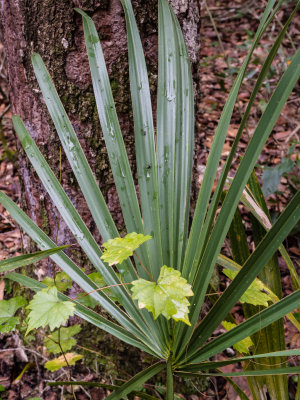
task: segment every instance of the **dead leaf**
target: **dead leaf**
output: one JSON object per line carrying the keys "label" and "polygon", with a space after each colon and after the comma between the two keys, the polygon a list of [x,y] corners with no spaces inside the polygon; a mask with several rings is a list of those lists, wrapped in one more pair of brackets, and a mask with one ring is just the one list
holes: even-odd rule
{"label": "dead leaf", "polygon": [[296,247],[291,247],[290,246],[289,251],[298,256],[300,256],[300,249]]}
{"label": "dead leaf", "polygon": [[284,140],[291,134],[291,130],[287,130],[289,131],[284,131],[278,132],[274,134],[273,133],[273,138],[280,141],[280,140]]}

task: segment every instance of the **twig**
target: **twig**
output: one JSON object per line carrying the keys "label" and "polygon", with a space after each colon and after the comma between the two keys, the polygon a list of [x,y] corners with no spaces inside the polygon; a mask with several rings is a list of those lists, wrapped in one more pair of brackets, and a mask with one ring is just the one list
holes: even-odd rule
{"label": "twig", "polygon": [[7,112],[8,112],[11,106],[10,103],[4,110],[0,116],[0,123]]}
{"label": "twig", "polygon": [[299,140],[298,134],[297,136],[296,134],[300,129],[300,125],[299,123],[296,127],[286,139],[285,141],[286,143],[289,142],[290,138],[295,135],[296,135],[298,142]]}
{"label": "twig", "polygon": [[[111,285],[102,287],[89,292],[84,294],[81,293],[76,297],[70,300],[78,301],[79,299],[91,294],[92,293],[113,287],[121,286],[125,285],[129,285],[132,283],[128,282],[130,283],[124,283]],[[82,296],[79,295],[83,294],[82,295]]]}
{"label": "twig", "polygon": [[152,276],[147,269],[140,259],[136,251],[134,251],[135,254],[139,261],[141,265],[152,281],[154,281],[153,277]]}
{"label": "twig", "polygon": [[47,361],[49,361],[49,359],[45,357],[36,351],[31,349],[29,349],[25,347],[15,347],[17,348],[12,348],[0,349],[0,352],[13,351],[15,351],[22,350],[26,352],[27,351],[34,354]]}
{"label": "twig", "polygon": [[[80,386],[81,389],[88,397],[90,400],[92,398],[90,394],[87,392],[83,386]],[[72,378],[73,381],[76,381],[75,378]],[[72,388],[73,390],[73,385]]]}

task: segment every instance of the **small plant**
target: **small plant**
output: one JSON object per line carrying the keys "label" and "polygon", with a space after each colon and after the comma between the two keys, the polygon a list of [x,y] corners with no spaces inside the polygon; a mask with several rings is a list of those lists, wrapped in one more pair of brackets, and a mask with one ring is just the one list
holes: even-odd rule
{"label": "small plant", "polygon": [[[277,366],[272,363],[270,367],[233,373],[218,372],[220,367],[230,364],[268,357],[268,360],[300,354],[300,350],[287,350],[280,348],[275,351],[256,354],[252,345],[253,335],[286,315],[297,325],[290,313],[298,307],[300,299],[299,280],[296,274],[292,275],[298,290],[281,300],[262,282],[256,278],[278,248],[290,262],[281,244],[300,216],[300,192],[297,193],[273,226],[247,185],[258,157],[282,109],[300,74],[300,51],[297,51],[278,84],[258,124],[234,178],[227,181],[229,169],[253,102],[277,52],[284,35],[299,6],[299,2],[270,51],[259,75],[237,135],[215,191],[212,191],[228,127],[239,90],[255,47],[280,6],[273,0],[269,0],[248,54],[236,78],[220,119],[207,163],[191,226],[189,225],[194,129],[193,87],[188,55],[178,21],[166,0],[159,0],[159,62],[156,133],[154,129],[146,64],[130,0],[122,0],[127,25],[130,75],[140,201],[139,203],[113,101],[111,89],[99,38],[92,19],[82,11],[85,39],[99,116],[128,234],[124,239],[120,237],[70,122],[60,101],[50,77],[40,56],[33,53],[32,62],[45,102],[58,133],[65,152],[105,244],[103,253],[59,183],[19,117],[13,116],[14,126],[22,145],[54,203],[98,274],[98,278],[87,275],[21,210],[4,194],[0,192],[0,201],[29,236],[45,251],[53,251],[52,260],[97,303],[111,315],[113,322],[82,304],[80,299],[71,299],[50,282],[43,283],[17,273],[9,273],[5,276],[38,292],[30,304],[29,329],[48,324],[53,328],[57,327],[73,313],[129,344],[155,357],[158,361],[114,390],[107,398],[111,400],[125,397],[161,371],[166,370],[166,399],[174,399],[174,377],[225,376],[238,392],[247,398],[240,388],[230,380],[230,376],[278,376],[278,382],[284,382],[284,374],[299,374],[300,367]],[[265,230],[252,254],[240,264],[219,254],[240,200],[244,202]],[[226,272],[232,280],[228,288],[213,301],[213,306],[203,319],[199,317],[217,263],[238,273],[233,274]],[[272,304],[238,325],[229,312],[238,300],[247,298],[253,292],[265,306]],[[243,345],[238,351],[249,355],[221,361],[210,360],[225,349],[238,344]],[[37,299],[46,301],[44,318],[38,321]],[[18,266],[10,258],[0,270],[13,270]],[[228,331],[217,337],[213,336],[215,329],[222,323]],[[219,212],[218,208],[224,187],[227,191]],[[48,313],[53,309],[57,310],[57,318]],[[139,392],[141,398],[150,396]]]}
{"label": "small plant", "polygon": [[[268,196],[278,191],[278,187],[280,183],[282,176],[288,177],[288,182],[293,192],[299,185],[299,177],[297,180],[297,176],[292,173],[295,168],[299,169],[300,164],[300,160],[298,158],[295,162],[291,157],[296,149],[297,144],[293,144],[289,149],[285,157],[282,158],[281,162],[277,165],[273,167],[265,167],[262,176],[262,183],[263,181],[262,190],[264,196]],[[298,145],[299,148],[299,142]]]}
{"label": "small plant", "polygon": [[18,324],[19,324],[20,320],[20,318],[15,316],[15,314],[17,310],[23,307],[27,304],[26,300],[19,296],[15,297],[8,300],[1,300],[0,303],[0,333],[7,333],[15,329]]}

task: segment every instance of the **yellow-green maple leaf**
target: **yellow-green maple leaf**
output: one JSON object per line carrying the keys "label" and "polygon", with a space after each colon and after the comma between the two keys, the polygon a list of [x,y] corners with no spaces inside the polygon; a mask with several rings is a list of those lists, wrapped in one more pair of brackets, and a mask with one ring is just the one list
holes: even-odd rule
{"label": "yellow-green maple leaf", "polygon": [[[248,354],[250,353],[249,348],[254,345],[250,337],[246,337],[246,338],[234,344],[233,347],[236,350],[240,353],[243,354]],[[227,321],[223,321],[222,324],[227,331],[231,330],[232,329],[238,325],[235,324]]]}
{"label": "yellow-green maple leaf", "polygon": [[27,308],[31,310],[28,316],[28,328],[26,334],[30,331],[35,328],[44,327],[47,325],[49,325],[51,331],[58,327],[63,323],[67,321],[68,318],[74,314],[75,308],[75,304],[70,301],[59,301],[58,295],[57,288],[54,286],[42,290],[37,293],[27,307]]}
{"label": "yellow-green maple leaf", "polygon": [[157,283],[141,279],[132,282],[133,287],[131,289],[133,293],[133,299],[139,300],[138,301],[139,308],[145,308],[152,313],[155,319],[161,314],[165,316],[168,319],[172,318],[176,321],[182,321],[189,325],[188,310],[189,302],[186,298],[193,295],[191,287],[183,277],[181,277],[180,271],[164,266],[163,265]]}
{"label": "yellow-green maple leaf", "polygon": [[59,369],[68,365],[74,365],[76,361],[77,361],[83,358],[83,357],[84,356],[73,353],[67,353],[59,357],[51,360],[45,363],[45,368],[50,371],[55,371]]}
{"label": "yellow-green maple leaf", "polygon": [[[262,284],[259,280],[255,279],[241,297],[240,300],[241,303],[246,303],[254,305],[261,305],[267,307],[268,307],[268,301],[272,301],[272,299],[269,295],[269,294],[262,292],[264,288]],[[234,271],[227,269],[223,269],[223,273],[232,280],[233,280],[238,273],[238,271]]]}
{"label": "yellow-green maple leaf", "polygon": [[105,249],[101,258],[110,265],[121,264],[124,260],[133,255],[133,251],[137,249],[143,243],[152,238],[152,237],[148,235],[138,234],[135,232],[127,234],[124,238],[118,238],[110,239],[106,242],[102,244]]}

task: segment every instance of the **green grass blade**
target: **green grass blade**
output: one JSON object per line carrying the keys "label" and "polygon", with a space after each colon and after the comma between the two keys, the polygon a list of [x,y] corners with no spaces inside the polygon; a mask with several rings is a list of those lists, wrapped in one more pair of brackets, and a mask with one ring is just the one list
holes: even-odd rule
{"label": "green grass blade", "polygon": [[165,368],[165,364],[159,362],[140,372],[127,382],[116,390],[105,399],[108,400],[118,400],[122,398],[133,391],[138,387],[144,383],[157,374]]}
{"label": "green grass blade", "polygon": [[180,370],[195,372],[208,370],[212,370],[228,365],[230,365],[254,359],[266,358],[288,357],[300,356],[300,349],[295,349],[291,350],[277,351],[275,352],[258,354],[228,359],[229,360],[219,361],[204,362],[196,364],[196,363],[189,364],[184,367],[180,367]]}
{"label": "green grass blade", "polygon": [[136,159],[137,163],[138,177],[145,234],[150,234],[153,238],[148,244],[149,249],[152,274],[156,280],[159,275],[162,264],[162,254],[158,191],[158,185],[157,162],[155,150],[155,141],[153,124],[152,109],[147,71],[143,50],[130,0],[121,0],[124,9],[127,29],[130,81],[133,111],[136,149]]}
{"label": "green grass blade", "polygon": [[[145,343],[149,344],[149,337],[145,336],[136,326],[130,318],[112,301],[101,291],[94,291],[95,289],[99,289],[96,284],[85,275],[78,266],[63,253],[62,252],[50,256],[53,261],[75,282],[87,293],[92,292],[90,295],[108,312],[125,328]],[[0,202],[9,212],[14,219],[39,247],[46,250],[56,247],[55,243],[39,228],[34,223],[10,198],[0,191]],[[157,348],[155,342],[154,344],[150,341],[157,352],[161,354],[161,351]]]}
{"label": "green grass blade", "polygon": [[299,290],[282,299],[278,302],[265,309],[259,313],[240,324],[236,327],[208,343],[207,343],[191,357],[185,360],[185,364],[197,363],[206,360],[210,357],[218,353],[249,336],[257,332],[282,317],[291,312],[299,306],[300,294],[300,290]]}
{"label": "green grass blade", "polygon": [[[114,178],[126,226],[128,232],[144,233],[144,228],[142,222],[141,215],[131,171],[120,127],[116,111],[102,49],[97,31],[92,19],[85,13],[78,9],[74,9],[82,15],[86,47],[90,66],[91,74],[98,113]],[[149,256],[147,252],[147,246],[143,246],[141,249],[137,250],[139,256],[146,266],[149,262]],[[146,278],[144,270],[141,268],[139,272],[142,277]]]}
{"label": "green grass blade", "polygon": [[28,265],[33,264],[40,261],[45,258],[49,257],[49,256],[69,247],[68,245],[64,245],[66,246],[61,246],[51,249],[23,255],[13,257],[0,261],[0,272],[11,271],[24,266]]}
{"label": "green grass blade", "polygon": [[233,306],[239,299],[271,257],[277,249],[282,240],[286,237],[300,217],[300,190],[294,197],[281,215],[275,223],[273,227],[266,235],[248,259],[241,270],[210,311],[202,321],[194,332],[192,340],[190,343],[188,352],[195,351],[195,347],[201,347],[210,336],[217,326],[221,323]]}
{"label": "green grass blade", "polygon": [[69,120],[49,74],[39,54],[35,53],[31,56],[35,74],[42,92],[46,104],[51,117],[53,121],[70,164],[94,219],[104,241],[118,236],[118,232],[113,221],[101,192],[94,177],[89,165],[83,152],[75,132]]}
{"label": "green grass blade", "polygon": [[199,374],[195,373],[183,372],[178,371],[178,375],[181,376],[186,377],[209,376],[215,376],[232,377],[245,376],[243,377],[252,376],[267,376],[272,375],[295,374],[299,374],[300,372],[300,367],[284,367],[286,368],[281,368],[257,370],[246,371],[241,372],[221,373],[203,373]]}
{"label": "green grass blade", "polygon": [[[81,318],[127,343],[151,354],[157,356],[158,354],[154,352],[148,347],[139,341],[131,334],[126,330],[120,326],[104,318],[100,315],[94,311],[82,305],[76,301],[61,293],[59,293],[59,297],[62,301],[66,301],[66,300],[74,302],[76,305],[76,309],[75,314]],[[6,276],[7,278],[19,283],[37,292],[47,286],[36,280],[20,274],[16,273],[8,273]]]}
{"label": "green grass blade", "polygon": [[[282,109],[300,74],[300,49],[295,55],[291,63],[278,84],[252,138],[225,199],[221,210],[198,268],[198,272],[194,282],[193,289],[196,296],[191,302],[195,306],[191,306],[190,319],[192,326],[194,326],[197,320],[209,282],[216,261],[233,217],[236,208],[244,188],[254,167],[256,161]],[[184,345],[188,342],[192,331],[189,327],[185,334]]]}
{"label": "green grass blade", "polygon": [[159,64],[158,87],[157,124],[157,143],[158,165],[159,196],[161,212],[162,246],[163,250],[163,263],[180,270],[182,254],[185,248],[187,232],[189,212],[190,185],[191,179],[193,143],[193,91],[191,73],[187,51],[179,24],[172,10],[165,0],[159,0]]}

